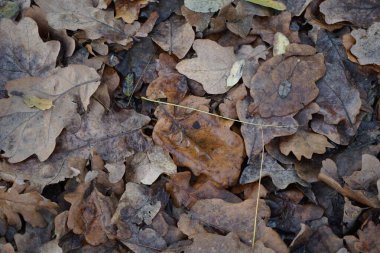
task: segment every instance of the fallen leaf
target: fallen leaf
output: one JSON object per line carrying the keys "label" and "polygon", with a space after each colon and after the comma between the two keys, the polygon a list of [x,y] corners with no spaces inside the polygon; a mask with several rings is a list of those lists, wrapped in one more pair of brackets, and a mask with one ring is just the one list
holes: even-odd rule
{"label": "fallen leaf", "polygon": [[57,204],[43,197],[37,192],[33,192],[23,193],[19,194],[16,190],[5,191],[0,191],[0,201],[1,205],[0,218],[2,220],[2,224],[7,225],[14,226],[17,230],[21,229],[22,225],[21,217],[28,223],[35,227],[44,227],[48,224],[44,217],[44,211],[55,215],[58,207]]}
{"label": "fallen leaf", "polygon": [[342,132],[339,126],[331,124],[326,123],[323,118],[324,117],[320,117],[320,115],[316,115],[311,122],[311,127],[313,131],[320,134],[325,136],[332,141],[338,144],[343,145],[348,145],[350,140],[350,136],[348,136]]}
{"label": "fallen leaf", "polygon": [[185,239],[186,237],[180,230],[177,226],[177,221],[172,217],[164,211],[160,211],[155,217],[152,224],[153,229],[165,240],[168,245],[172,244],[178,241]]}
{"label": "fallen leaf", "polygon": [[286,36],[283,34],[279,32],[278,32],[274,34],[273,49],[273,55],[275,56],[284,54],[286,51],[287,46],[290,44],[290,43]]}
{"label": "fallen leaf", "polygon": [[380,249],[380,245],[375,235],[378,235],[380,231],[380,226],[379,224],[375,225],[372,221],[369,221],[367,225],[362,229],[357,232],[358,233],[359,241],[354,244],[355,249],[359,251],[359,252],[363,252],[374,253],[379,251]]}
{"label": "fallen leaf", "polygon": [[[0,67],[2,70],[0,73],[0,90],[4,90],[4,86],[7,81],[25,77],[35,76],[40,77],[47,76],[55,67],[57,58],[60,48],[60,43],[57,41],[51,41],[45,42],[38,36],[38,27],[35,21],[30,18],[22,18],[19,23],[15,24],[12,20],[2,18],[0,22],[0,35],[2,38],[0,45],[0,51],[2,56],[0,59]],[[25,36],[26,32],[30,36]]]}
{"label": "fallen leaf", "polygon": [[358,61],[361,65],[372,64],[380,65],[380,49],[379,51],[380,46],[379,42],[380,38],[380,22],[376,22],[371,25],[368,30],[360,29],[352,31],[351,34],[356,40],[355,46],[354,44],[351,49],[352,54],[356,56]]}
{"label": "fallen leaf", "polygon": [[[253,157],[258,154],[262,151],[263,145],[267,144],[276,137],[283,136],[291,135],[296,133],[298,127],[297,123],[292,116],[278,117],[263,118],[258,115],[253,115],[249,112],[249,108],[252,104],[249,99],[246,99],[237,103],[236,108],[239,120],[252,123],[257,125],[242,124],[241,128],[241,132],[245,142],[245,149],[248,157]],[[264,125],[261,129],[260,125]]]}
{"label": "fallen leaf", "polygon": [[330,253],[336,253],[339,249],[343,248],[343,239],[340,238],[334,234],[330,227],[323,225],[317,229],[310,238],[308,242],[307,241],[306,249],[308,252],[315,253],[323,252]]}
{"label": "fallen leaf", "polygon": [[235,203],[241,202],[240,198],[228,191],[217,187],[211,182],[207,181],[203,183],[199,183],[194,185],[190,185],[191,176],[191,172],[180,172],[171,176],[169,181],[166,183],[165,188],[170,194],[176,207],[186,206],[186,208],[190,208],[200,199],[209,199],[216,198],[225,200],[226,202]]}
{"label": "fallen leaf", "polygon": [[[0,148],[5,151],[4,156],[9,158],[8,161],[13,163],[21,161],[36,153],[41,162],[46,160],[52,153],[56,144],[56,139],[63,129],[69,125],[77,114],[77,104],[72,101],[79,96],[83,108],[87,108],[91,96],[100,84],[100,78],[94,69],[81,65],[69,65],[68,67],[51,71],[51,75],[45,78],[39,77],[28,77],[21,79],[9,81],[6,86],[6,88],[12,97],[0,100],[1,107],[4,108],[0,114],[0,124],[5,131],[2,130]],[[55,106],[50,109],[43,111],[36,109],[29,108],[23,101],[23,96],[35,96],[51,100]]]}
{"label": "fallen leaf", "polygon": [[37,109],[44,110],[50,109],[53,105],[52,101],[48,99],[45,99],[34,96],[25,96],[23,100],[26,105],[31,108],[36,107]]}
{"label": "fallen leaf", "polygon": [[271,8],[277,10],[281,11],[286,10],[286,5],[279,1],[271,0],[246,0],[249,2],[259,5]]}
{"label": "fallen leaf", "polygon": [[240,85],[233,88],[229,91],[224,99],[223,103],[220,104],[219,107],[220,114],[225,117],[236,119],[238,118],[236,107],[237,102],[244,99],[247,94],[246,86],[243,84]]}
{"label": "fallen leaf", "polygon": [[291,43],[301,43],[298,36],[298,32],[290,31],[291,13],[286,11],[285,11],[280,13],[280,14],[276,16],[266,17],[260,17],[256,16],[253,18],[251,34],[258,34],[263,40],[273,46],[274,37],[275,32],[280,32],[288,38]]}
{"label": "fallen leaf", "polygon": [[325,183],[336,191],[344,196],[354,200],[370,207],[378,208],[380,205],[380,203],[376,196],[368,198],[362,191],[354,191],[349,188],[345,186],[342,187],[339,181],[336,164],[331,159],[327,159],[322,162],[322,168],[318,176],[318,179]]}
{"label": "fallen leaf", "polygon": [[297,113],[294,117],[297,121],[299,125],[303,127],[307,127],[309,122],[309,121],[313,119],[313,117],[312,115],[319,112],[320,108],[318,104],[314,102],[312,102]]}
{"label": "fallen leaf", "polygon": [[198,220],[192,219],[191,220],[191,215],[183,213],[179,218],[177,223],[178,227],[181,231],[183,233],[186,235],[191,239],[198,234],[203,233],[207,233],[207,232],[200,222]]}
{"label": "fallen leaf", "polygon": [[262,170],[260,173],[261,167],[260,169],[261,159],[261,155],[259,155],[254,158],[256,159],[251,160],[247,167],[243,169],[239,182],[241,184],[245,184],[254,182],[258,181],[261,175],[262,177],[269,176],[272,180],[273,184],[279,189],[283,189],[287,188],[289,184],[295,183],[299,183],[300,185],[307,186],[308,184],[300,178],[298,176],[294,168],[288,168],[286,169],[276,162],[272,157],[268,155],[264,155],[264,160]]}
{"label": "fallen leaf", "polygon": [[184,253],[210,253],[231,252],[235,252],[248,253],[252,252],[250,247],[239,241],[239,237],[235,233],[231,232],[225,236],[209,233],[202,233],[196,234],[193,238],[193,243],[189,246],[185,248]]}
{"label": "fallen leaf", "polygon": [[215,12],[232,2],[232,0],[208,0],[204,1],[198,0],[185,0],[184,3],[185,6],[189,9],[196,12],[206,13],[211,12]]}
{"label": "fallen leaf", "polygon": [[157,25],[153,31],[151,35],[153,41],[165,51],[170,53],[169,54],[173,53],[180,59],[184,58],[187,53],[190,49],[194,41],[195,34],[190,24],[183,18],[179,16],[173,16],[168,20]]}
{"label": "fallen leaf", "polygon": [[113,11],[105,11],[93,7],[92,0],[86,0],[79,3],[74,0],[67,0],[64,4],[59,1],[37,0],[36,3],[45,13],[50,26],[55,29],[66,29],[75,31],[79,29],[84,30],[87,38],[92,39],[97,39],[104,37],[107,41],[111,43],[115,42],[124,45],[131,41],[131,36],[135,34],[139,28],[139,24],[125,24],[120,20],[116,20],[112,17],[114,16]]}
{"label": "fallen leaf", "polygon": [[288,155],[291,151],[296,156],[298,160],[301,160],[302,156],[306,158],[311,159],[314,153],[319,154],[323,154],[326,152],[326,148],[334,148],[334,146],[327,141],[326,137],[315,133],[303,130],[300,130],[293,135],[286,137],[282,137],[282,140],[280,144],[280,149],[283,154]]}
{"label": "fallen leaf", "polygon": [[157,68],[158,72],[158,77],[150,83],[148,87],[146,92],[146,96],[151,99],[166,98],[168,102],[177,103],[183,100],[186,95],[188,91],[187,79],[183,75],[179,74],[175,68],[176,62],[172,57],[164,53],[160,53],[159,60]]}
{"label": "fallen leaf", "polygon": [[140,12],[140,9],[144,7],[148,4],[149,0],[116,0],[115,3],[115,18],[122,18],[124,22],[130,24],[137,20]]}
{"label": "fallen leaf", "polygon": [[229,87],[227,85],[227,79],[230,74],[231,69],[233,65],[237,60],[232,47],[222,47],[215,42],[207,39],[195,40],[193,47],[199,57],[183,60],[177,64],[176,69],[182,74],[183,74],[189,78],[201,83],[206,92],[212,94],[222,94],[228,91]]}
{"label": "fallen leaf", "polygon": [[292,14],[296,16],[300,16],[306,8],[312,1],[313,0],[281,0],[286,6],[287,11],[291,12]]}
{"label": "fallen leaf", "polygon": [[156,12],[152,12],[148,18],[142,25],[137,32],[135,36],[138,37],[147,37],[148,35],[153,29],[159,16],[158,12],[154,11]]}
{"label": "fallen leaf", "polygon": [[263,117],[280,116],[284,116],[298,111],[308,104],[318,96],[318,89],[315,82],[321,78],[325,74],[324,58],[322,54],[315,54],[315,49],[308,45],[292,44],[287,47],[287,53],[283,56],[281,55],[273,57],[262,64],[255,75],[252,79],[249,85],[251,90],[251,94],[257,106],[257,112]]}
{"label": "fallen leaf", "polygon": [[191,10],[185,6],[182,6],[181,9],[181,13],[185,18],[188,23],[192,26],[195,27],[197,32],[201,32],[207,28],[209,24],[210,20],[213,15],[213,13],[203,13],[195,12]]}
{"label": "fallen leaf", "polygon": [[[240,166],[243,161],[244,151],[243,142],[240,136],[229,129],[233,122],[221,119],[204,113],[177,108],[160,106],[156,110],[155,114],[158,119],[153,131],[153,139],[157,145],[161,146],[172,154],[174,162],[178,166],[184,166],[190,168],[195,175],[203,174],[224,187],[232,185],[237,181],[240,171]],[[201,104],[209,103],[207,99],[190,96],[182,101],[180,105],[193,108],[206,107]]]}
{"label": "fallen leaf", "polygon": [[345,198],[344,210],[343,221],[343,232],[346,233],[354,229],[355,224],[358,218],[361,214],[362,212],[365,208],[359,207],[361,206],[353,205],[352,202],[347,198]]}
{"label": "fallen leaf", "polygon": [[[375,22],[380,20],[380,11],[378,7],[378,2],[375,0],[348,0],[343,2],[336,0],[325,0],[320,6],[320,10],[325,16],[326,23],[331,24],[343,21],[348,21],[357,26],[361,27],[368,27]],[[365,6],[365,8],[362,7]]]}
{"label": "fallen leaf", "polygon": [[[248,199],[240,203],[229,203],[219,199],[208,199],[197,201],[190,211],[192,218],[226,233],[233,232],[237,234],[243,241],[251,243],[252,237],[254,214],[251,210],[255,210],[256,200],[252,199]],[[273,249],[276,252],[288,252],[287,247],[275,231],[265,226],[265,221],[270,215],[270,210],[263,200],[259,200],[259,204],[256,240],[261,241],[265,247]]]}
{"label": "fallen leaf", "polygon": [[312,233],[312,232],[309,226],[302,223],[300,224],[301,228],[289,246],[290,249],[293,250],[304,244],[308,241]]}
{"label": "fallen leaf", "polygon": [[152,149],[142,152],[135,154],[130,162],[127,162],[127,175],[128,181],[150,185],[155,182],[160,175],[164,173],[168,175],[174,174],[177,170],[177,166],[173,162],[171,158],[168,153],[163,150],[160,146],[154,146]]}
{"label": "fallen leaf", "polygon": [[236,84],[238,83],[243,74],[243,69],[245,64],[245,60],[238,60],[233,64],[229,75],[227,79],[227,87],[232,87]]}
{"label": "fallen leaf", "polygon": [[[351,127],[356,121],[356,117],[359,113],[362,104],[359,92],[353,83],[356,73],[349,68],[347,60],[341,57],[345,55],[345,53],[340,41],[333,37],[333,35],[326,32],[320,31],[316,46],[318,50],[325,54],[326,72],[325,76],[320,80],[317,83],[319,90],[319,94],[315,102],[320,106],[320,111],[318,114],[324,115],[324,121],[329,124],[337,124],[341,122]],[[362,79],[363,78],[358,75],[358,78]]]}

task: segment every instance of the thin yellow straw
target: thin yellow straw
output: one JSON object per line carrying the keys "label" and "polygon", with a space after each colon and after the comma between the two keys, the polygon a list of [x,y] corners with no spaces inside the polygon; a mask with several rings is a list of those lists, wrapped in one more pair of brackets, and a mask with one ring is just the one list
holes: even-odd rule
{"label": "thin yellow straw", "polygon": [[150,99],[146,97],[141,97],[142,100],[144,100],[160,104],[168,105],[191,110],[203,113],[220,118],[227,120],[241,123],[255,126],[264,127],[286,128],[292,127],[297,128],[298,126],[299,125],[293,126],[278,125],[266,124],[261,124],[238,120],[212,113],[198,109],[181,105],[176,104],[172,103],[166,102]]}

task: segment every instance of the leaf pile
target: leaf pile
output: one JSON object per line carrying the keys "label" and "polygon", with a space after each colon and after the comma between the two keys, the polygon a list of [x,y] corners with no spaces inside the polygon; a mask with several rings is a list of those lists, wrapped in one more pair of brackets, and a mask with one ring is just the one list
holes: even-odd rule
{"label": "leaf pile", "polygon": [[187,0],[183,1],[123,0],[36,0],[32,1],[2,1],[0,8],[0,179],[0,252],[135,252],[142,253],[165,252],[312,252],[378,252],[380,193],[379,130],[380,22],[379,3],[374,0],[275,0]]}

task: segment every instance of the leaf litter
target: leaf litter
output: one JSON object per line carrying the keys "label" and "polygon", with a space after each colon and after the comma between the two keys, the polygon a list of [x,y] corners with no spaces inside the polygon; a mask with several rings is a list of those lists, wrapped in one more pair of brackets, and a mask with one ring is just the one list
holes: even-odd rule
{"label": "leaf litter", "polygon": [[187,0],[182,2],[137,0],[57,1],[6,1],[0,8],[0,118],[0,252],[7,252],[257,252],[378,252],[380,172],[379,153],[379,96],[377,87],[379,74],[379,25],[378,4],[375,0],[341,2],[334,0],[303,1]]}

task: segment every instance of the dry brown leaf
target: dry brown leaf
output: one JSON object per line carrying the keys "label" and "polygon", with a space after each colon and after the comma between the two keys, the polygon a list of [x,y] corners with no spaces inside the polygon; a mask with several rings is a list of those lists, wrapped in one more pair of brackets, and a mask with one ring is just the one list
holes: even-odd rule
{"label": "dry brown leaf", "polygon": [[331,159],[327,159],[322,162],[322,168],[318,176],[318,179],[325,183],[336,191],[344,196],[370,207],[378,208],[380,207],[380,203],[376,196],[368,197],[361,191],[354,191],[347,187],[346,186],[342,187],[339,181],[336,164]]}
{"label": "dry brown leaf", "polygon": [[323,117],[320,117],[320,115],[317,115],[311,122],[311,127],[313,131],[317,133],[325,136],[332,141],[338,144],[343,145],[348,145],[349,143],[350,138],[344,134],[342,134],[338,126],[336,125],[329,124],[324,121]]}
{"label": "dry brown leaf", "polygon": [[319,34],[317,44],[316,42],[317,49],[325,54],[326,60],[326,74],[317,84],[320,92],[317,98],[316,102],[320,107],[320,114],[324,116],[324,121],[329,124],[337,124],[341,122],[351,127],[356,121],[356,117],[359,113],[362,104],[359,92],[353,82],[356,72],[348,70],[344,51],[340,41],[333,37],[333,35],[329,33],[321,31]]}
{"label": "dry brown leaf", "polygon": [[188,238],[192,239],[192,238],[198,234],[204,233],[208,233],[207,232],[199,221],[194,219],[191,219],[191,215],[183,213],[183,214],[180,215],[177,225],[181,232],[188,236]]}
{"label": "dry brown leaf", "polygon": [[[50,156],[54,149],[56,143],[56,139],[63,129],[71,124],[73,119],[77,116],[77,105],[74,101],[79,97],[83,108],[87,108],[91,96],[100,84],[100,77],[94,69],[81,65],[70,65],[65,68],[58,68],[50,72],[50,76],[45,78],[39,77],[26,77],[22,79],[14,80],[8,82],[6,88],[11,97],[0,100],[0,107],[4,109],[0,112],[0,124],[3,130],[0,135],[0,148],[5,152],[4,156],[9,158],[8,161],[13,163],[22,161],[33,154],[37,155],[40,161],[44,161]],[[22,99],[26,96],[35,96],[52,100],[54,105],[51,109],[43,111],[37,109],[29,108]]]}
{"label": "dry brown leaf", "polygon": [[190,185],[191,173],[187,171],[188,172],[180,172],[172,175],[170,179],[166,184],[165,188],[170,194],[173,200],[174,205],[177,207],[185,206],[186,208],[190,208],[200,199],[206,199],[217,198],[232,203],[236,203],[241,202],[240,198],[228,191],[217,187],[211,182],[207,181],[203,183],[199,183],[194,185]]}
{"label": "dry brown leaf", "polygon": [[179,72],[189,78],[201,83],[206,92],[212,94],[222,94],[228,91],[229,87],[227,87],[227,78],[229,77],[232,66],[237,60],[232,47],[222,47],[215,42],[207,39],[195,40],[193,48],[196,52],[198,57],[184,60],[178,63],[176,67]]}
{"label": "dry brown leaf", "polygon": [[345,198],[344,208],[343,217],[343,221],[342,219],[343,225],[343,233],[346,233],[354,229],[354,227],[358,218],[361,215],[362,211],[366,208],[363,208],[353,204],[352,203],[348,198]]}
{"label": "dry brown leaf", "polygon": [[223,103],[220,104],[219,107],[220,114],[225,117],[236,119],[238,118],[236,107],[237,102],[244,99],[246,97],[247,93],[247,92],[246,88],[244,84],[242,84],[235,87],[234,87],[229,91],[224,99]]}
{"label": "dry brown leaf", "polygon": [[301,160],[302,156],[306,158],[311,159],[314,153],[319,154],[323,154],[326,152],[326,148],[334,148],[334,146],[328,142],[326,137],[315,133],[303,130],[300,130],[293,135],[286,137],[282,137],[282,140],[280,144],[280,149],[283,154],[288,155],[291,151],[296,156],[298,160]]}
{"label": "dry brown leaf", "polygon": [[127,177],[128,181],[150,185],[156,181],[161,174],[171,175],[177,172],[177,167],[172,160],[169,154],[165,151],[159,146],[154,146],[151,149],[135,154],[130,162],[127,162]]}
{"label": "dry brown leaf", "polygon": [[173,16],[168,20],[159,24],[153,31],[151,35],[153,41],[161,47],[164,51],[169,52],[169,54],[173,53],[180,59],[184,58],[187,53],[190,49],[194,41],[195,34],[190,24],[183,18],[179,16]]}
{"label": "dry brown leaf", "polygon": [[137,32],[135,36],[138,37],[147,37],[148,35],[153,29],[159,16],[158,12],[155,11],[151,13],[146,21],[145,21]]}
{"label": "dry brown leaf", "polygon": [[133,23],[136,19],[137,21],[140,11],[140,9],[146,6],[149,2],[149,0],[116,0],[115,3],[115,11],[116,13],[115,18],[121,18],[127,23]]}
{"label": "dry brown leaf", "polygon": [[[224,187],[235,184],[240,173],[240,166],[243,162],[244,150],[243,142],[240,136],[229,129],[233,122],[222,119],[196,111],[190,112],[184,109],[160,106],[156,110],[155,114],[158,119],[153,131],[153,140],[173,155],[173,159],[177,166],[184,166],[190,168],[195,175],[203,174]],[[204,104],[209,100],[198,97],[190,96],[182,101],[181,105],[196,108],[205,108]]]}
{"label": "dry brown leaf", "polygon": [[159,60],[157,68],[158,73],[158,77],[150,83],[147,89],[146,94],[148,98],[154,99],[163,98],[167,98],[168,102],[177,103],[181,102],[185,96],[188,91],[187,82],[185,76],[179,74],[175,68],[176,62],[172,57],[164,53],[160,53]]}
{"label": "dry brown leaf", "polygon": [[[261,173],[262,177],[268,176],[271,177],[273,183],[276,187],[280,189],[284,189],[288,187],[288,185],[294,183],[298,183],[306,187],[308,184],[300,178],[298,176],[295,169],[291,167],[286,169],[279,164],[276,160],[265,153],[263,165]],[[261,155],[259,155],[249,162],[248,166],[244,168],[239,181],[240,184],[245,184],[255,182],[259,180],[260,174]]]}
{"label": "dry brown leaf", "polygon": [[371,253],[375,253],[380,251],[380,244],[378,238],[378,236],[380,232],[380,225],[378,224],[376,225],[371,221],[370,220],[365,228],[356,232],[358,233],[359,241],[355,243],[354,244],[355,249],[361,252]]}
{"label": "dry brown leaf", "polygon": [[251,90],[251,94],[257,106],[257,111],[262,117],[281,116],[285,116],[297,112],[317,97],[318,93],[318,89],[315,82],[323,76],[325,72],[324,58],[322,54],[315,54],[315,50],[312,46],[297,44],[292,44],[287,47],[287,51],[285,55],[276,56],[262,64],[249,84]]}
{"label": "dry brown leaf", "polygon": [[[39,76],[41,77],[49,75],[51,71],[55,68],[57,58],[60,48],[60,43],[57,41],[51,41],[45,42],[38,36],[38,27],[35,21],[30,18],[23,18],[17,25],[11,20],[4,18],[2,18],[0,22],[0,34],[1,38],[0,47],[0,53],[2,56],[0,59],[0,90],[3,90],[6,82],[10,80],[26,77],[35,76]],[[28,37],[24,35],[28,33]]]}
{"label": "dry brown leaf", "polygon": [[17,230],[21,229],[22,223],[20,216],[22,216],[25,221],[30,224],[34,227],[45,227],[48,223],[44,217],[45,213],[43,212],[48,212],[52,214],[56,214],[57,204],[48,200],[43,197],[37,192],[31,192],[19,194],[16,190],[10,190],[6,192],[2,191],[0,193],[0,220],[2,220],[2,224],[8,224],[12,226],[16,227]]}
{"label": "dry brown leaf", "polygon": [[230,252],[249,253],[251,252],[251,248],[240,241],[238,235],[232,232],[224,236],[216,234],[208,233],[202,233],[196,234],[193,238],[193,243],[189,246],[185,248],[184,253],[213,253]]}
{"label": "dry brown leaf", "polygon": [[[224,232],[235,232],[243,241],[251,243],[252,237],[254,214],[253,210],[255,210],[256,203],[256,199],[248,199],[240,203],[229,203],[219,199],[208,199],[197,201],[190,211],[192,218],[198,220],[202,223]],[[288,252],[288,248],[275,231],[265,226],[265,219],[269,218],[270,214],[270,210],[263,200],[259,200],[259,204],[258,219],[256,240],[260,241],[268,248],[272,249],[276,252]]]}
{"label": "dry brown leaf", "polygon": [[186,20],[190,25],[195,27],[197,32],[201,32],[207,28],[211,18],[213,15],[213,13],[203,13],[195,12],[189,9],[185,6],[182,6],[181,9],[181,13],[185,18]]}
{"label": "dry brown leaf", "polygon": [[380,22],[376,22],[371,25],[368,30],[360,29],[352,31],[351,34],[356,40],[355,46],[354,44],[351,49],[352,54],[356,56],[358,61],[361,65],[372,64],[380,65]]}
{"label": "dry brown leaf", "polygon": [[298,32],[290,31],[291,13],[289,12],[285,11],[278,14],[280,15],[269,17],[253,17],[252,30],[249,34],[256,34],[260,35],[263,40],[269,44],[273,45],[274,35],[276,32],[280,32],[286,36],[290,41],[292,43],[299,43],[300,41],[298,36]]}
{"label": "dry brown leaf", "polygon": [[348,21],[357,26],[361,27],[368,27],[375,22],[380,20],[380,11],[377,0],[348,0],[344,1],[334,0],[325,0],[320,6],[320,10],[325,16],[326,23],[331,24],[344,21]]}
{"label": "dry brown leaf", "polygon": [[343,239],[342,239],[335,235],[331,229],[331,228],[326,225],[323,225],[318,228],[316,232],[314,232],[307,243],[307,244],[306,248],[307,252],[316,253],[324,252],[329,253],[336,253],[339,249],[343,248]]}
{"label": "dry brown leaf", "polygon": [[[241,127],[241,132],[245,142],[245,148],[246,152],[249,157],[253,157],[259,154],[262,150],[262,146],[268,143],[276,137],[290,135],[296,133],[298,124],[293,118],[292,116],[278,117],[263,118],[258,115],[252,115],[249,111],[250,104],[248,99],[238,102],[236,107],[238,116],[241,121],[264,125],[283,126],[285,127],[263,127],[262,129],[258,126],[243,124]],[[261,139],[263,134],[263,140]]]}
{"label": "dry brown leaf", "polygon": [[279,0],[284,3],[285,3],[287,11],[291,12],[292,14],[296,16],[300,16],[312,0]]}
{"label": "dry brown leaf", "polygon": [[36,2],[46,14],[46,16],[50,26],[55,29],[66,29],[75,31],[80,29],[85,31],[85,34],[88,39],[98,39],[102,37],[111,43],[115,42],[124,45],[131,41],[131,36],[136,33],[140,26],[138,23],[130,24],[126,25],[123,21],[114,19],[113,11],[106,11],[95,8],[93,6],[92,0],[84,0],[79,2],[75,0],[66,0],[64,3],[60,1],[36,0]]}
{"label": "dry brown leaf", "polygon": [[197,12],[206,13],[211,12],[215,12],[232,2],[232,0],[207,0],[203,1],[195,0],[185,0],[184,3],[185,6],[191,10]]}

